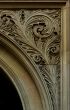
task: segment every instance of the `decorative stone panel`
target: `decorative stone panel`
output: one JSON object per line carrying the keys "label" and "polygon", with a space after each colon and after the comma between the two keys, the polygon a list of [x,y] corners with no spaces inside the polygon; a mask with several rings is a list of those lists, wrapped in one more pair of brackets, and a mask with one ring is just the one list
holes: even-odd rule
{"label": "decorative stone panel", "polygon": [[[8,10],[4,9],[6,10],[1,9],[0,12],[0,33],[9,39],[13,43],[18,45],[19,49],[21,49],[21,51],[25,53],[25,54],[28,58],[36,70],[37,70],[42,82],[46,92],[46,95],[47,93],[49,97],[48,102],[49,100],[49,105],[51,106],[52,110],[60,110],[60,83],[61,65],[61,57],[60,53],[61,49],[61,9],[58,8],[54,9],[50,8],[52,9],[24,9]],[[48,93],[47,91],[48,88]],[[47,99],[47,94],[46,97]]]}

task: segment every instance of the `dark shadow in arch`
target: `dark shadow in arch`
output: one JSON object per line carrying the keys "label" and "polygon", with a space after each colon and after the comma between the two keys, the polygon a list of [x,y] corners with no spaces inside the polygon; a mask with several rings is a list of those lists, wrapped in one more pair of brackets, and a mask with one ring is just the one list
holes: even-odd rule
{"label": "dark shadow in arch", "polygon": [[6,74],[3,69],[0,68],[0,110],[23,110],[22,104],[17,91],[15,87],[9,78]]}

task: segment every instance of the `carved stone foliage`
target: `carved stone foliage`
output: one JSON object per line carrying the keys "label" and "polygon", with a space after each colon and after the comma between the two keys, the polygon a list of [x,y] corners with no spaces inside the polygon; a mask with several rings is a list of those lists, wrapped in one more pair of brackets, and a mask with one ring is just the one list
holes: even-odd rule
{"label": "carved stone foliage", "polygon": [[[38,69],[39,73],[40,76],[43,82],[45,82],[44,84],[45,90],[47,86],[49,92],[50,98],[50,100],[52,104],[52,110],[59,110],[60,98],[59,100],[60,94],[60,51],[61,33],[61,10],[59,9],[35,9],[31,10],[27,9],[21,9],[17,10],[0,10],[0,33],[9,38],[12,42],[15,41],[15,43],[19,45],[19,49],[20,47],[25,53],[28,57],[29,59],[36,69]],[[45,85],[46,83],[46,87]]]}

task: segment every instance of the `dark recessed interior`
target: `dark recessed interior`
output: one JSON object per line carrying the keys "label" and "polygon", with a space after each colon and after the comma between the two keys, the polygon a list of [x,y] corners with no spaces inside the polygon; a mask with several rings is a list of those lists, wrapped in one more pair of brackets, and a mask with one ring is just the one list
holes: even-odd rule
{"label": "dark recessed interior", "polygon": [[11,81],[2,69],[0,67],[0,110],[23,110],[20,98],[19,97],[18,93],[16,89]]}

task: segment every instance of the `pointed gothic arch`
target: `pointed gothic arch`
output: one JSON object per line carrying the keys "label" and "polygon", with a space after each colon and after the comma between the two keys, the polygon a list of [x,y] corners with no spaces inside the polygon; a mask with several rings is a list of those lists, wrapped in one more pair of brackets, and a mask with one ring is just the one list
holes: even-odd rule
{"label": "pointed gothic arch", "polygon": [[[46,93],[43,85],[41,80],[42,80],[37,72],[38,72],[33,66],[28,59],[27,56],[26,56],[21,52],[20,48],[16,45],[9,39],[3,35],[1,33],[0,38],[1,38],[0,41],[0,68],[2,68],[6,73],[9,77],[15,86],[17,90],[21,100],[22,104],[22,105],[24,108],[24,110],[32,110],[39,109],[37,110],[41,109],[39,110],[45,110],[46,107],[48,109],[46,110],[51,110],[52,106],[48,106],[52,103],[50,103],[50,98],[49,94],[47,94],[47,98],[46,95]],[[21,77],[25,77],[25,79],[23,78]],[[26,82],[27,80],[27,84],[25,84]],[[48,93],[48,91],[46,92]]]}

